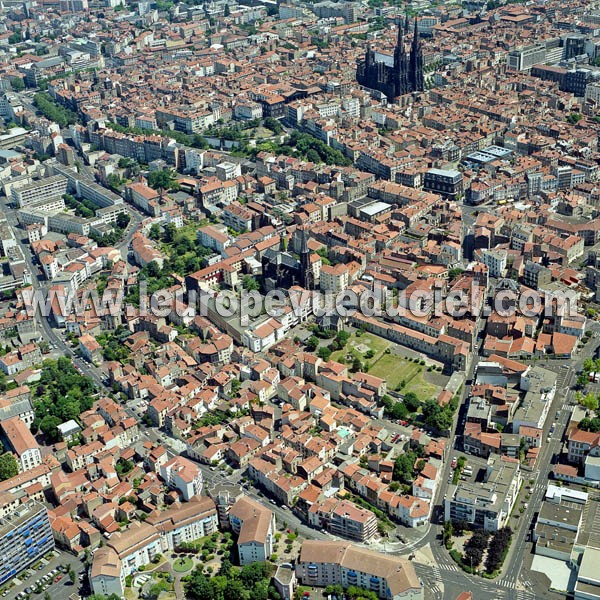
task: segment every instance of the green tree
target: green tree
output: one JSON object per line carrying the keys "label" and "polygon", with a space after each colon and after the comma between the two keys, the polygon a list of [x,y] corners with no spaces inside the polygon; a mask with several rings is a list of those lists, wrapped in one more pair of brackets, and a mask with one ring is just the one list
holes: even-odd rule
{"label": "green tree", "polygon": [[162,239],[166,244],[170,244],[174,241],[177,229],[174,223],[168,223],[164,228]]}
{"label": "green tree", "polygon": [[161,236],[161,229],[159,224],[155,223],[151,225],[149,232],[149,238],[154,241],[156,241],[160,240]]}
{"label": "green tree", "polygon": [[124,229],[127,227],[130,221],[130,215],[126,213],[122,213],[117,216],[116,224],[118,228]]}
{"label": "green tree", "polygon": [[213,600],[213,591],[211,587],[209,579],[202,573],[201,569],[197,567],[189,577],[189,579],[186,583],[185,587],[186,597],[187,600]]}
{"label": "green tree", "polygon": [[179,189],[179,184],[176,182],[174,170],[170,169],[163,169],[161,170],[153,171],[148,174],[147,180],[148,186],[156,190],[161,189],[171,191],[175,191]]}
{"label": "green tree", "polygon": [[5,453],[0,456],[0,481],[4,481],[18,474],[19,470],[17,462],[13,454],[11,453]]}
{"label": "green tree", "polygon": [[414,392],[409,392],[404,395],[404,403],[407,409],[412,412],[416,412],[420,406],[420,401]]}
{"label": "green tree", "polygon": [[415,452],[409,451],[397,457],[394,462],[393,475],[393,479],[405,484],[411,484],[415,477],[415,471],[414,467],[417,456]]}
{"label": "green tree", "polygon": [[114,173],[111,173],[106,176],[106,182],[109,188],[115,192],[119,193],[121,189],[124,182],[122,178],[118,174]]}
{"label": "green tree", "polygon": [[281,124],[278,120],[271,117],[264,118],[264,123],[265,127],[272,131],[274,134],[279,135],[283,132],[283,128]]}
{"label": "green tree", "polygon": [[448,405],[442,408],[435,400],[432,399],[425,402],[422,406],[422,411],[425,424],[429,427],[438,431],[444,431],[450,429],[452,426],[453,412],[452,408]]}
{"label": "green tree", "polygon": [[344,330],[341,330],[337,333],[336,338],[341,347],[344,347],[347,343],[350,337],[350,333]]}
{"label": "green tree", "polygon": [[242,285],[246,290],[251,291],[258,291],[260,287],[258,280],[254,277],[250,275],[245,275],[242,280]]}
{"label": "green tree", "polygon": [[309,149],[306,153],[306,159],[310,162],[318,164],[318,163],[322,162],[320,157],[317,151],[313,149]]}
{"label": "green tree", "polygon": [[401,402],[395,402],[389,411],[387,411],[388,416],[395,420],[404,420],[408,416],[409,412],[405,405]]}
{"label": "green tree", "polygon": [[588,393],[580,400],[580,404],[590,410],[594,411],[598,409],[599,405],[599,401],[596,395],[592,393]]}
{"label": "green tree", "polygon": [[19,77],[13,77],[10,81],[11,86],[14,92],[20,92],[25,89],[25,85],[23,79]]}
{"label": "green tree", "polygon": [[600,432],[600,417],[593,418],[584,418],[580,421],[578,426],[581,430],[595,433]]}
{"label": "green tree", "polygon": [[51,442],[55,442],[60,440],[60,433],[57,426],[61,424],[61,419],[56,416],[50,414],[43,417],[40,422],[39,427],[42,432],[46,435]]}
{"label": "green tree", "polygon": [[311,335],[307,340],[306,343],[306,347],[308,351],[314,352],[317,348],[319,344],[319,340],[315,335]]}
{"label": "green tree", "polygon": [[77,122],[78,119],[77,114],[56,103],[50,95],[44,92],[38,92],[34,97],[34,104],[43,115],[50,120],[55,122],[62,128],[66,127]]}
{"label": "green tree", "polygon": [[326,346],[321,346],[318,350],[317,354],[322,360],[327,361],[328,361],[331,355],[331,350]]}

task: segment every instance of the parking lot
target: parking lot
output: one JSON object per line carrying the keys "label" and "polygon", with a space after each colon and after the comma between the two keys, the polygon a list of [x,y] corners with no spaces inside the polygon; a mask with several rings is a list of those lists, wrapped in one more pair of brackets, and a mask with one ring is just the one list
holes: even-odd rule
{"label": "parking lot", "polygon": [[[8,586],[4,587],[0,597],[10,600],[16,599],[21,600],[28,598],[43,598],[47,594],[54,600],[67,600],[73,593],[77,594],[86,582],[82,564],[75,556],[58,552],[49,560],[44,560],[20,573]],[[68,573],[69,567],[73,569],[75,576],[75,583],[72,583]]]}

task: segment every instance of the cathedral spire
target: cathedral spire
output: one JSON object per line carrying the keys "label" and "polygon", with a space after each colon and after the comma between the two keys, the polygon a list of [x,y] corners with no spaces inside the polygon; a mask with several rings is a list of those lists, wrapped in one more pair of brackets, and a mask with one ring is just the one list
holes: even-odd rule
{"label": "cathedral spire", "polygon": [[398,20],[397,42],[396,48],[404,47],[404,34],[402,21],[403,20],[399,19]]}
{"label": "cathedral spire", "polygon": [[417,19],[415,17],[414,26],[414,32],[411,46],[409,74],[411,91],[419,92],[424,91],[425,87],[424,83],[423,62],[423,57],[422,48],[419,36]]}
{"label": "cathedral spire", "polygon": [[420,43],[418,29],[418,21],[416,17],[415,16],[414,25],[414,31],[412,43],[413,48],[417,48],[420,47]]}
{"label": "cathedral spire", "polygon": [[401,18],[398,22],[397,43],[394,53],[394,78],[395,96],[401,96],[407,94],[410,90],[408,72],[408,59],[405,48],[404,41],[404,30]]}

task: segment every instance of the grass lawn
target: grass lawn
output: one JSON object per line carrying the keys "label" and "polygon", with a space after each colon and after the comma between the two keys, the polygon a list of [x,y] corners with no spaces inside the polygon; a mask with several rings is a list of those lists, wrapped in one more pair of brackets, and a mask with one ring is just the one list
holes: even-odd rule
{"label": "grass lawn", "polygon": [[266,139],[270,138],[274,135],[272,131],[265,127],[261,126],[249,131],[250,137],[261,139]]}
{"label": "grass lawn", "polygon": [[[397,390],[402,393],[414,392],[421,401],[425,401],[438,394],[441,388],[426,379],[427,367],[403,358],[394,354],[386,354],[385,351],[393,345],[390,341],[370,333],[365,332],[358,336],[355,331],[351,336],[344,349],[332,353],[331,360],[351,365],[353,358],[358,358],[361,362],[370,364],[369,374],[385,379],[390,390]],[[372,358],[368,359],[364,356],[370,349],[375,353]],[[401,390],[399,386],[403,380],[406,384]]]}
{"label": "grass lawn", "polygon": [[177,558],[173,563],[173,567],[174,571],[181,573],[191,570],[193,566],[193,562],[191,558],[187,557],[183,557],[181,558]]}
{"label": "grass lawn", "polygon": [[[393,354],[384,354],[375,362],[371,363],[370,374],[386,379],[388,385],[388,389],[397,390],[401,393],[414,392],[420,401],[425,401],[438,394],[440,389],[438,386],[426,380],[426,367],[422,365],[410,361]],[[398,387],[403,380],[407,384],[401,389]]]}
{"label": "grass lawn", "polygon": [[[363,362],[368,361],[371,365],[382,356],[387,348],[391,346],[391,342],[366,332],[359,336],[353,333],[349,339],[344,349],[332,353],[331,359],[338,362],[352,363],[352,359],[348,361],[345,356],[349,355],[359,358]],[[365,359],[365,354],[368,350],[372,350],[375,354],[373,358],[369,359]]]}

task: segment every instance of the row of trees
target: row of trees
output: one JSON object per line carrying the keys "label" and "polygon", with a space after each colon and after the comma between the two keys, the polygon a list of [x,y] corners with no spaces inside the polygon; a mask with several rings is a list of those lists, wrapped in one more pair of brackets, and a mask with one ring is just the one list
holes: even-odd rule
{"label": "row of trees", "polygon": [[586,388],[589,382],[589,376],[591,372],[600,372],[600,359],[588,358],[584,360],[582,367],[582,371],[578,375],[576,382],[577,387],[581,389]]}
{"label": "row of trees", "polygon": [[379,596],[376,592],[357,587],[358,586],[350,586],[344,590],[343,586],[338,584],[336,585],[329,585],[324,588],[324,593],[326,597],[333,596],[340,598],[344,596],[349,600],[378,600]]}
{"label": "row of trees", "polygon": [[487,572],[491,574],[496,572],[502,566],[510,545],[512,531],[510,527],[504,527],[493,534],[489,544],[485,566]]}
{"label": "row of trees", "polygon": [[592,418],[583,418],[578,425],[579,429],[595,433],[600,432],[600,415]]}
{"label": "row of trees", "polygon": [[106,124],[108,128],[121,133],[132,133],[138,135],[160,135],[164,137],[168,137],[174,139],[179,143],[198,149],[208,149],[208,144],[204,137],[198,134],[193,134],[189,135],[179,131],[173,130],[151,130],[134,127],[125,127],[115,123],[107,122]]}
{"label": "row of trees", "polygon": [[67,207],[75,211],[76,215],[80,216],[84,218],[92,218],[95,216],[95,212],[96,208],[92,202],[86,199],[77,199],[69,194],[64,194],[63,198]]}
{"label": "row of trees", "polygon": [[478,529],[473,532],[470,538],[464,545],[464,551],[462,555],[457,551],[453,549],[452,535],[461,536],[468,527],[468,523],[448,521],[444,523],[443,540],[445,547],[449,550],[451,555],[461,566],[465,570],[469,572],[475,572],[482,562],[484,554],[487,550],[485,565],[485,571],[490,575],[495,574],[501,567],[506,557],[509,548],[512,535],[511,527],[505,527],[497,531],[492,535],[488,532]]}
{"label": "row of trees", "polygon": [[34,104],[39,111],[47,118],[52,121],[56,122],[59,126],[63,128],[76,123],[78,118],[76,113],[56,103],[50,95],[44,92],[39,92],[34,95]]}
{"label": "row of trees", "polygon": [[482,561],[484,553],[488,545],[489,533],[482,530],[476,530],[473,534],[464,547],[463,561],[473,569],[478,568]]}
{"label": "row of trees", "polygon": [[382,399],[386,416],[394,420],[403,420],[405,419],[417,411],[421,404],[416,394],[412,392],[408,392],[404,396],[402,401],[394,401],[389,395],[385,395]]}

